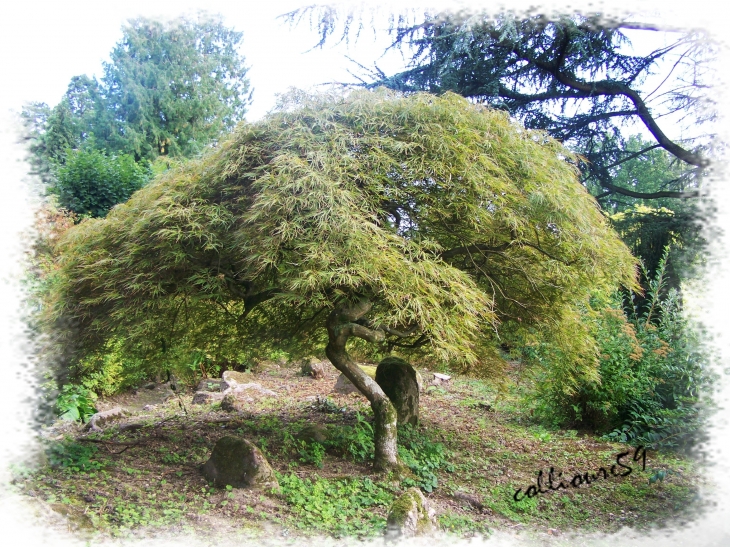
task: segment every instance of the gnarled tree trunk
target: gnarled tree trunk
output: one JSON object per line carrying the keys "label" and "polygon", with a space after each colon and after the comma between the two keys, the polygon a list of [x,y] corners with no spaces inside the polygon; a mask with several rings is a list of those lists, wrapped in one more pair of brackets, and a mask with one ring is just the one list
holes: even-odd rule
{"label": "gnarled tree trunk", "polygon": [[387,471],[398,467],[397,452],[397,413],[394,406],[377,383],[358,367],[352,360],[346,350],[346,342],[352,335],[373,342],[382,342],[386,336],[383,331],[370,329],[354,322],[366,314],[373,305],[367,301],[361,301],[354,304],[348,304],[335,308],[330,314],[326,322],[329,338],[325,352],[331,363],[349,379],[352,383],[370,402],[374,414],[375,470]]}

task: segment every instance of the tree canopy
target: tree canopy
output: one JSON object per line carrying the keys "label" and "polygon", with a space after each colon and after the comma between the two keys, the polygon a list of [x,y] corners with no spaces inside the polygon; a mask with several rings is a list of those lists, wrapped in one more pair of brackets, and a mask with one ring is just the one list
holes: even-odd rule
{"label": "tree canopy", "polygon": [[[709,135],[695,135],[696,142],[672,140],[660,119],[671,115],[684,127],[694,129],[714,117],[713,102],[707,93],[713,47],[707,36],[695,31],[664,33],[669,42],[643,54],[631,52],[630,32],[658,34],[664,30],[654,25],[594,15],[567,14],[558,16],[501,14],[496,17],[480,11],[426,13],[415,20],[402,14],[391,18],[390,32],[394,38],[391,47],[401,48],[410,58],[408,70],[388,76],[376,67],[369,72],[370,80],[362,82],[369,87],[385,86],[402,91],[456,92],[463,96],[505,110],[533,129],[543,129],[588,159],[584,166],[587,175],[608,194],[622,194],[623,188],[612,183],[612,169],[633,154],[639,155],[660,147],[697,173],[708,164]],[[290,22],[298,22],[308,13],[317,23],[321,45],[340,29],[344,38],[362,29],[355,24],[355,15],[326,6],[309,6],[284,15]],[[620,129],[632,123],[642,125],[655,141],[642,150],[624,150],[625,132]],[[679,181],[663,181],[668,188],[647,194],[645,198],[688,197],[696,194],[686,190],[688,173]]]}
{"label": "tree canopy", "polygon": [[[30,148],[30,162],[34,172],[53,190],[59,169],[64,165],[70,153],[81,149],[102,151],[108,156],[132,155],[137,162],[149,162],[160,156],[190,157],[199,153],[242,119],[250,99],[249,83],[244,58],[239,51],[243,34],[224,26],[221,20],[201,15],[195,20],[183,18],[166,23],[140,18],[131,21],[122,28],[123,36],[111,53],[111,62],[104,64],[104,74],[101,80],[84,75],[73,77],[62,100],[53,109],[42,103],[28,104],[23,112]],[[100,189],[99,201],[107,200]],[[116,181],[116,186],[124,186],[124,181]]]}
{"label": "tree canopy", "polygon": [[593,290],[613,290],[620,284],[635,288],[636,262],[578,179],[574,155],[544,133],[525,130],[502,112],[475,105],[450,92],[439,97],[421,92],[407,96],[382,89],[354,92],[346,96],[289,94],[276,112],[253,124],[242,123],[220,147],[155,179],[102,219],[87,219],[67,232],[59,245],[60,263],[48,311],[81,356],[117,337],[129,352],[163,358],[174,347],[203,347],[221,357],[240,351],[242,345],[280,340],[306,351],[326,345],[327,356],[372,402],[376,424],[376,465],[385,468],[396,464],[393,409],[380,388],[354,364],[347,351],[348,338],[360,338],[382,351],[417,352],[475,371],[494,366],[501,337],[519,331],[550,338],[564,349],[566,369],[576,376],[595,375],[595,346],[579,314]]}
{"label": "tree canopy", "polygon": [[220,20],[206,19],[195,21],[183,19],[167,24],[140,18],[131,21],[123,30],[124,36],[111,53],[111,62],[104,65],[103,86],[107,109],[112,115],[113,129],[109,138],[117,150],[150,160],[159,155],[189,155],[199,152],[205,144],[218,138],[223,130],[230,130],[243,117],[249,97],[249,83],[246,77],[245,61],[238,50],[243,34],[225,27]]}

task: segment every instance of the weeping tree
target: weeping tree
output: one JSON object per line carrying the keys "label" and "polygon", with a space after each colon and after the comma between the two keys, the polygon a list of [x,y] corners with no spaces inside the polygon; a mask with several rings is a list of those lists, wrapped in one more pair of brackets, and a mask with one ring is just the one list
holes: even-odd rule
{"label": "weeping tree", "polygon": [[220,358],[244,346],[287,342],[292,351],[323,347],[329,359],[370,401],[374,415],[375,467],[383,470],[397,467],[396,410],[380,387],[353,362],[347,344],[431,357],[462,371],[499,372],[499,344],[507,334],[521,331],[549,338],[564,349],[566,389],[583,377],[596,378],[595,343],[581,315],[593,290],[613,290],[620,284],[635,288],[635,260],[607,223],[596,203],[578,181],[574,155],[543,133],[525,130],[503,113],[476,105],[450,92],[438,97],[423,92],[406,96],[382,89],[312,96],[292,91],[273,113],[257,123],[239,125],[233,135],[217,149],[159,177],[100,219],[87,219],[68,231],[59,245],[60,260],[46,311],[62,342],[78,360],[115,339],[127,351],[158,362],[175,347],[203,347]]}

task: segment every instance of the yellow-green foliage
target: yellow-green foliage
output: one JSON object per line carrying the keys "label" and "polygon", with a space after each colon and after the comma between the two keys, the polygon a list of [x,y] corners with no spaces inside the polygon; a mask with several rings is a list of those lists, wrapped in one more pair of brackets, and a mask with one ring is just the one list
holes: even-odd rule
{"label": "yellow-green foliage", "polygon": [[620,283],[635,287],[635,260],[608,225],[594,201],[577,180],[572,154],[545,134],[527,131],[502,114],[448,93],[440,97],[422,93],[405,96],[382,90],[312,96],[295,91],[284,99],[279,110],[256,123],[239,125],[233,136],[201,159],[191,161],[162,175],[102,219],[87,220],[70,230],[60,244],[62,281],[53,297],[52,317],[72,319],[81,356],[113,335],[125,339],[127,350],[155,352],[160,359],[173,345],[195,347],[222,358],[276,339],[309,354],[323,339],[323,324],[329,310],[341,299],[366,298],[375,304],[367,317],[371,325],[414,330],[427,336],[426,354],[476,372],[495,359],[494,345],[498,329],[529,338],[553,336],[573,360],[564,366],[578,374],[594,371],[595,349],[589,332],[581,327],[579,309],[593,289],[613,289]]}

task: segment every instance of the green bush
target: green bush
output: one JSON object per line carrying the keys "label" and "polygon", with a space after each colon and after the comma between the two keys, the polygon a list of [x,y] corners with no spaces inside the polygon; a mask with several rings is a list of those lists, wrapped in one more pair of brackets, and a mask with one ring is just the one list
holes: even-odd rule
{"label": "green bush", "polygon": [[115,205],[126,201],[137,190],[144,186],[151,177],[151,169],[147,166],[136,163],[131,155],[108,156],[102,151],[91,149],[72,150],[66,155],[65,163],[56,169],[56,183],[51,188],[51,192],[57,195],[60,206],[79,214],[102,218]]}
{"label": "green bush", "polygon": [[567,389],[556,380],[550,361],[544,358],[549,352],[537,347],[529,357],[540,365],[536,377],[536,392],[529,395],[537,398],[536,415],[552,425],[579,425],[604,434],[607,440],[641,443],[650,446],[675,447],[691,443],[696,437],[702,415],[698,402],[701,391],[709,386],[712,380],[707,367],[709,357],[703,349],[700,334],[682,313],[681,300],[676,290],[665,291],[664,277],[668,256],[666,250],[655,276],[648,280],[647,304],[643,313],[627,313],[618,293],[610,298],[593,296],[584,318],[591,323],[597,343],[600,381],[581,381],[575,389]]}
{"label": "green bush", "polygon": [[96,412],[95,403],[97,396],[94,392],[82,386],[68,384],[63,386],[57,398],[56,405],[57,412],[62,419],[76,421],[86,422],[88,418]]}
{"label": "green bush", "polygon": [[121,348],[122,342],[116,339],[112,339],[105,344],[102,349],[82,359],[74,368],[74,379],[85,388],[106,396],[112,395],[138,385],[148,378],[150,372],[146,363],[143,359],[124,355]]}

